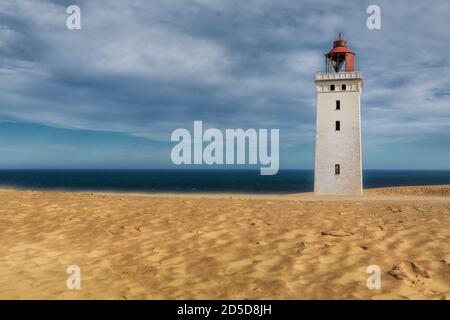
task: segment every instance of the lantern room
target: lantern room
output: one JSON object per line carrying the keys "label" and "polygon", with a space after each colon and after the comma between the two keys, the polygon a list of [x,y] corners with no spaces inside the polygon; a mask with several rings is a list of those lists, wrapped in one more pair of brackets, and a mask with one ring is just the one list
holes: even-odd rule
{"label": "lantern room", "polygon": [[353,72],[355,69],[355,53],[350,50],[347,46],[347,42],[343,38],[340,32],[337,41],[333,41],[333,47],[325,56],[325,72],[329,73],[348,72]]}

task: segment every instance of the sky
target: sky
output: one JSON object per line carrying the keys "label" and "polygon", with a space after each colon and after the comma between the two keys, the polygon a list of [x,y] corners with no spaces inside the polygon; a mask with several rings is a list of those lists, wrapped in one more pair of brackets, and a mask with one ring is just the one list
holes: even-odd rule
{"label": "sky", "polygon": [[[342,32],[350,48],[357,53],[357,68],[363,71],[364,85],[361,103],[362,123],[363,165],[364,169],[450,169],[450,34],[449,30],[450,4],[449,0],[437,0],[432,2],[399,0],[391,1],[269,0],[153,0],[115,1],[111,0],[63,1],[0,0],[0,169],[19,168],[175,168],[169,156],[174,145],[170,140],[171,132],[179,127],[193,130],[193,120],[202,120],[204,128],[275,128],[280,130],[280,168],[312,169],[314,160],[315,118],[316,97],[314,75],[324,68],[323,56],[330,48],[338,32]],[[73,3],[81,7],[81,30],[68,30],[66,8]],[[368,6],[373,4],[381,7],[381,30],[369,30],[366,25]]]}

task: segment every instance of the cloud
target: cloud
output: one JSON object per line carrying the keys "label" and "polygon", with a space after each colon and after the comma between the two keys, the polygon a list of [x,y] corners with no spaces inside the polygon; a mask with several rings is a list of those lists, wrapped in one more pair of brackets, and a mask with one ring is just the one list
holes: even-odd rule
{"label": "cloud", "polygon": [[77,1],[82,10],[82,30],[76,31],[65,28],[66,8],[57,1],[0,1],[0,118],[68,128],[122,132],[159,141],[168,141],[173,128],[192,126],[193,120],[202,120],[206,126],[225,128],[248,127],[281,129],[281,148],[314,141],[315,98],[314,73],[323,67],[323,55],[329,48],[338,31],[342,31],[355,52],[365,80],[362,106],[365,141],[381,144],[404,140],[437,139],[450,136],[449,118],[450,58],[446,13],[450,12],[448,0],[436,1],[432,4],[403,1],[378,1],[382,11],[382,30],[370,31],[365,26],[369,1],[355,1],[336,4],[332,1],[266,1],[262,0],[238,1],[175,0],[133,1]]}

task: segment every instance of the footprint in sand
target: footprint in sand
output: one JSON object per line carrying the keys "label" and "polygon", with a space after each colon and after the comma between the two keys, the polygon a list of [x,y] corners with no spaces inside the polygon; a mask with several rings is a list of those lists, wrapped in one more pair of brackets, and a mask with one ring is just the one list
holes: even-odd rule
{"label": "footprint in sand", "polygon": [[401,210],[403,209],[399,208],[388,207],[389,210],[393,213],[399,213],[403,211]]}
{"label": "footprint in sand", "polygon": [[342,237],[346,237],[351,236],[354,234],[352,233],[346,232],[342,230],[333,230],[331,231],[323,231],[320,233],[324,236]]}
{"label": "footprint in sand", "polygon": [[306,244],[305,242],[301,242],[297,244],[296,248],[296,252],[297,254],[301,254],[306,248]]}
{"label": "footprint in sand", "polygon": [[116,235],[125,232],[129,233],[132,232],[141,232],[142,225],[135,225],[137,226],[131,225],[125,225],[123,226],[112,226],[109,230],[108,229],[109,233]]}
{"label": "footprint in sand", "polygon": [[414,286],[419,284],[421,285],[425,285],[424,279],[429,279],[430,277],[429,273],[419,265],[413,262],[409,261],[402,261],[401,263],[393,265],[393,267],[388,272],[388,274],[397,280],[404,280],[408,282]]}

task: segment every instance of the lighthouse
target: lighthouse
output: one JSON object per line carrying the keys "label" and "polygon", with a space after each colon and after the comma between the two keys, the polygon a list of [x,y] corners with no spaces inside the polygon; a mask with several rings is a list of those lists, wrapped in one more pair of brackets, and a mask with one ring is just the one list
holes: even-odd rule
{"label": "lighthouse", "polygon": [[325,56],[325,70],[316,74],[315,80],[317,95],[317,107],[316,130],[314,186],[314,194],[319,195],[362,195],[362,172],[360,100],[363,82],[361,72],[355,69],[355,53],[347,47],[347,43],[339,32],[338,39],[333,42],[333,47]]}

